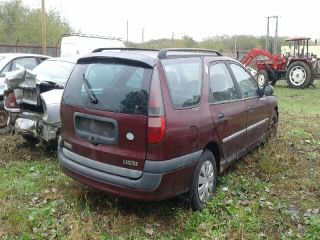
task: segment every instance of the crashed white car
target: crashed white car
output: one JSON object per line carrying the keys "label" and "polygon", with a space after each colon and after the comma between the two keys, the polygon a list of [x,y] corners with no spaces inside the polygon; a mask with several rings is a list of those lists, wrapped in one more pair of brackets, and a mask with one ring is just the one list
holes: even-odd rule
{"label": "crashed white car", "polygon": [[3,93],[4,95],[4,81],[6,73],[20,69],[27,69],[31,70],[33,69],[42,62],[47,59],[51,57],[47,56],[35,54],[21,53],[20,53],[1,53],[0,56],[0,129],[6,127],[8,118],[8,115],[6,111],[4,111],[3,107],[4,101],[3,103],[4,98]]}
{"label": "crashed white car", "polygon": [[9,113],[8,125],[11,131],[22,135],[26,140],[34,142],[38,140],[48,142],[52,140],[56,140],[60,132],[60,104],[64,88],[71,73],[75,66],[77,58],[53,58],[45,61],[36,67],[33,71],[25,70],[25,69],[7,73],[5,81],[5,108]]}

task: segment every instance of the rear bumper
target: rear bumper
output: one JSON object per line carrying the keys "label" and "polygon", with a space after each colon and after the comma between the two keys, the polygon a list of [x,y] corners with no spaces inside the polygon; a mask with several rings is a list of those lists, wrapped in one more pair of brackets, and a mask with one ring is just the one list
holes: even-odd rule
{"label": "rear bumper", "polygon": [[[187,191],[191,182],[196,163],[201,155],[201,151],[190,154],[181,158],[162,161],[146,161],[145,168],[140,177],[135,179],[108,173],[80,164],[79,161],[74,161],[65,155],[63,149],[59,142],[58,147],[58,156],[61,168],[69,176],[87,185],[115,195],[122,196],[138,200],[147,201],[157,201],[172,197]],[[80,159],[83,156],[78,155]]]}
{"label": "rear bumper", "polygon": [[35,138],[41,138],[47,142],[51,141],[52,140],[56,140],[59,134],[60,128],[60,123],[47,123],[43,121],[43,114],[34,113],[30,112],[22,112],[20,113],[12,114],[12,116],[14,115],[13,119],[11,124],[13,125],[12,127],[16,133],[21,134],[19,135],[31,136]]}

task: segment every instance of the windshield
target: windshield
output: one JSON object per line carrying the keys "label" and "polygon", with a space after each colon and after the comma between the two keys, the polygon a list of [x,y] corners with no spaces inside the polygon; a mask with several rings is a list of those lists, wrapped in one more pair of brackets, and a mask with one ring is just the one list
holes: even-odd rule
{"label": "windshield", "polygon": [[78,64],[71,75],[64,93],[63,101],[68,104],[82,106],[88,108],[139,115],[146,115],[149,95],[149,87],[152,71],[152,69],[132,64],[112,62],[92,62],[94,63],[82,64]]}
{"label": "windshield", "polygon": [[74,63],[67,62],[59,60],[46,60],[36,67],[33,71],[37,76],[37,79],[44,81],[53,82],[63,86],[65,86],[68,79],[75,65]]}

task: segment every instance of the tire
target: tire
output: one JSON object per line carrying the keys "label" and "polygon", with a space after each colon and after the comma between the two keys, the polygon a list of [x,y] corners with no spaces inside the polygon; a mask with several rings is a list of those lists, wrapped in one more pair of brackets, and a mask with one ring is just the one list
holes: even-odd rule
{"label": "tire", "polygon": [[258,85],[263,88],[265,86],[269,83],[269,79],[268,72],[266,70],[262,70],[257,73],[257,78],[256,76],[258,84]]}
{"label": "tire", "polygon": [[273,138],[277,136],[278,127],[278,123],[279,119],[278,112],[275,110],[273,110],[272,116],[269,123],[269,129],[268,138]]}
{"label": "tire", "polygon": [[22,135],[22,136],[24,139],[25,140],[30,144],[33,145],[37,145],[35,144],[39,143],[39,139],[35,137],[27,135]]}
{"label": "tire", "polygon": [[[195,170],[188,194],[190,203],[192,210],[197,211],[202,210],[205,205],[212,197],[216,189],[217,179],[217,169],[215,159],[211,151],[205,150],[202,154]],[[202,183],[199,182],[200,178]]]}
{"label": "tire", "polygon": [[287,79],[288,85],[292,88],[298,88],[302,89],[309,86],[312,82],[312,75],[310,67],[304,62],[300,61],[298,61],[293,63],[288,67],[287,74]]}
{"label": "tire", "polygon": [[275,85],[278,79],[272,76],[269,81],[269,82],[272,86],[276,86]]}
{"label": "tire", "polygon": [[0,129],[7,127],[7,122],[9,117],[9,113],[5,110],[4,109],[0,109]]}

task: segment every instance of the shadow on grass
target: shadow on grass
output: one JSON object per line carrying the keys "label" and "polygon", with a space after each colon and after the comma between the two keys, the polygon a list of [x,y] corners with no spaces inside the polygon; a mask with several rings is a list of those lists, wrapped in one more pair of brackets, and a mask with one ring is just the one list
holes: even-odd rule
{"label": "shadow on grass", "polygon": [[[82,207],[89,207],[90,210],[97,211],[110,208],[115,207],[122,213],[126,214],[131,213],[135,214],[141,217],[143,217],[149,214],[154,214],[156,209],[160,216],[163,211],[167,213],[176,209],[188,209],[188,204],[186,200],[183,196],[179,196],[165,200],[157,202],[150,202],[138,201],[113,195],[108,194],[92,188],[82,185],[78,195],[79,202]],[[158,211],[161,209],[162,211]]]}

